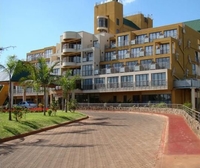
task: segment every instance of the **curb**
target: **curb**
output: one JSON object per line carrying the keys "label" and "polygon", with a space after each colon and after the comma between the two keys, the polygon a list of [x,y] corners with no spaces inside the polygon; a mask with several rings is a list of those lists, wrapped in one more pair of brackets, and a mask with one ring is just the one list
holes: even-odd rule
{"label": "curb", "polygon": [[1,139],[0,140],[0,144],[4,142],[5,142],[21,138],[31,135],[45,131],[56,128],[62,126],[76,122],[78,122],[89,118],[89,116],[86,116],[86,117],[76,120],[70,121],[56,125],[51,126],[39,129],[40,130],[36,130],[29,132],[25,133],[14,136]]}

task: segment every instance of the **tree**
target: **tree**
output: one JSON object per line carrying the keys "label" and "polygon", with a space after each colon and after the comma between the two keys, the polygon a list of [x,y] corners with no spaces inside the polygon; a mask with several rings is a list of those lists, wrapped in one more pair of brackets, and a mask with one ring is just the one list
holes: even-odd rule
{"label": "tree", "polygon": [[27,87],[31,87],[35,90],[37,94],[36,99],[36,103],[38,107],[38,93],[40,89],[40,82],[38,80],[38,71],[35,65],[29,62],[24,62],[23,64],[26,69],[27,69],[28,73],[29,74],[25,77],[23,77],[20,79],[20,83],[23,87],[25,92]]}
{"label": "tree", "polygon": [[59,84],[62,88],[63,96],[64,100],[63,98],[63,104],[65,104],[65,112],[67,112],[67,107],[69,92],[75,89],[76,85],[76,81],[80,79],[80,77],[78,76],[71,76],[71,71],[69,70],[67,71],[66,71],[65,75],[59,78],[58,82],[58,86]]}
{"label": "tree", "polygon": [[[4,65],[0,64],[0,69],[4,71],[8,74],[9,80],[9,103],[8,101],[9,105],[8,103],[9,107],[9,120],[12,120],[11,109],[11,104],[12,88],[12,82],[11,80],[12,76],[15,72],[16,70],[16,73],[19,69],[20,66],[19,65],[20,62],[18,61],[17,56],[13,55],[14,56],[8,56],[8,61],[7,59],[6,65]],[[18,65],[18,70],[16,68]]]}
{"label": "tree", "polygon": [[36,83],[40,84],[40,86],[44,87],[44,106],[43,111],[44,109],[44,115],[46,115],[46,110],[47,106],[46,101],[47,88],[54,82],[55,82],[54,76],[52,75],[54,67],[60,62],[56,62],[52,64],[54,65],[48,66],[48,64],[46,62],[45,58],[41,57],[37,59],[39,60],[38,61],[36,66],[35,67],[35,71],[31,71],[31,73],[36,73],[32,76],[36,76],[37,77],[37,81]]}

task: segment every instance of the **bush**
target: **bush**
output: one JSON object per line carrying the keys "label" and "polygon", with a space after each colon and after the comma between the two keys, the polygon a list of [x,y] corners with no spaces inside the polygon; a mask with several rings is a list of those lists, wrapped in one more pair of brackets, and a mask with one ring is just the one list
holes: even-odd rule
{"label": "bush", "polygon": [[14,107],[13,107],[12,111],[13,115],[13,119],[14,117],[16,121],[19,122],[25,113],[26,114],[28,111],[29,110],[22,107],[16,106]]}
{"label": "bush", "polygon": [[53,111],[52,109],[48,109],[47,112],[49,116],[51,116]]}
{"label": "bush", "polygon": [[155,107],[159,108],[163,108],[167,107],[167,104],[163,102],[160,103],[155,105]]}
{"label": "bush", "polygon": [[188,102],[185,102],[183,105],[189,108],[192,108],[192,103]]}
{"label": "bush", "polygon": [[67,103],[68,107],[68,108],[70,112],[74,112],[77,108],[77,104],[78,106],[76,99],[72,99]]}

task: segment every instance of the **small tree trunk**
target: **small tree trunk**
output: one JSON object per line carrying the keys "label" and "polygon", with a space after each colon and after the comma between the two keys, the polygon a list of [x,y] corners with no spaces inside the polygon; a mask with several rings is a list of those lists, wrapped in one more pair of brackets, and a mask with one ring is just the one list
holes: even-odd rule
{"label": "small tree trunk", "polygon": [[44,105],[43,112],[45,116],[46,114],[46,86],[44,86]]}
{"label": "small tree trunk", "polygon": [[10,80],[9,78],[9,118],[10,122],[12,119],[11,106],[11,100],[12,92],[11,94],[12,90],[11,85],[12,87],[11,82],[11,72],[9,75]]}

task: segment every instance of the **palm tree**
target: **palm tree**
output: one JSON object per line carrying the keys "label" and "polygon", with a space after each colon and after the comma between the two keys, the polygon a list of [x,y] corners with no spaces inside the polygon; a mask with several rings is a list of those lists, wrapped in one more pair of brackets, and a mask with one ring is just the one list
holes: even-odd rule
{"label": "palm tree", "polygon": [[68,100],[69,92],[75,89],[76,85],[76,81],[80,79],[80,77],[78,76],[71,76],[71,71],[69,70],[67,71],[66,71],[65,75],[59,78],[58,82],[58,86],[59,84],[62,88],[63,96],[64,100],[63,98],[63,103],[61,104],[65,104],[65,112],[67,112],[67,104]]}
{"label": "palm tree", "polygon": [[24,62],[23,64],[26,68],[28,71],[29,72],[27,76],[25,77],[20,78],[20,83],[23,87],[24,88],[24,92],[25,92],[27,87],[31,87],[35,90],[37,94],[36,99],[36,103],[38,107],[38,93],[40,89],[40,84],[38,80],[38,71],[35,65],[29,62]]}
{"label": "palm tree", "polygon": [[35,83],[39,83],[44,89],[44,115],[46,115],[46,109],[47,107],[46,100],[47,88],[55,81],[54,77],[56,77],[52,75],[54,67],[60,62],[56,62],[52,64],[54,65],[48,66],[48,64],[46,62],[45,58],[41,57],[37,59],[39,60],[38,61],[36,66],[35,67],[35,71],[30,73],[36,73],[35,75],[37,78],[37,82]]}
{"label": "palm tree", "polygon": [[11,102],[12,98],[11,100],[12,92],[12,83],[11,79],[13,74],[18,70],[16,68],[19,64],[19,60],[18,62],[17,56],[13,55],[12,56],[8,56],[8,59],[6,65],[4,65],[0,64],[0,69],[7,73],[9,78],[9,103],[8,101],[9,105],[8,103],[9,107],[9,120],[12,120],[11,109]]}

